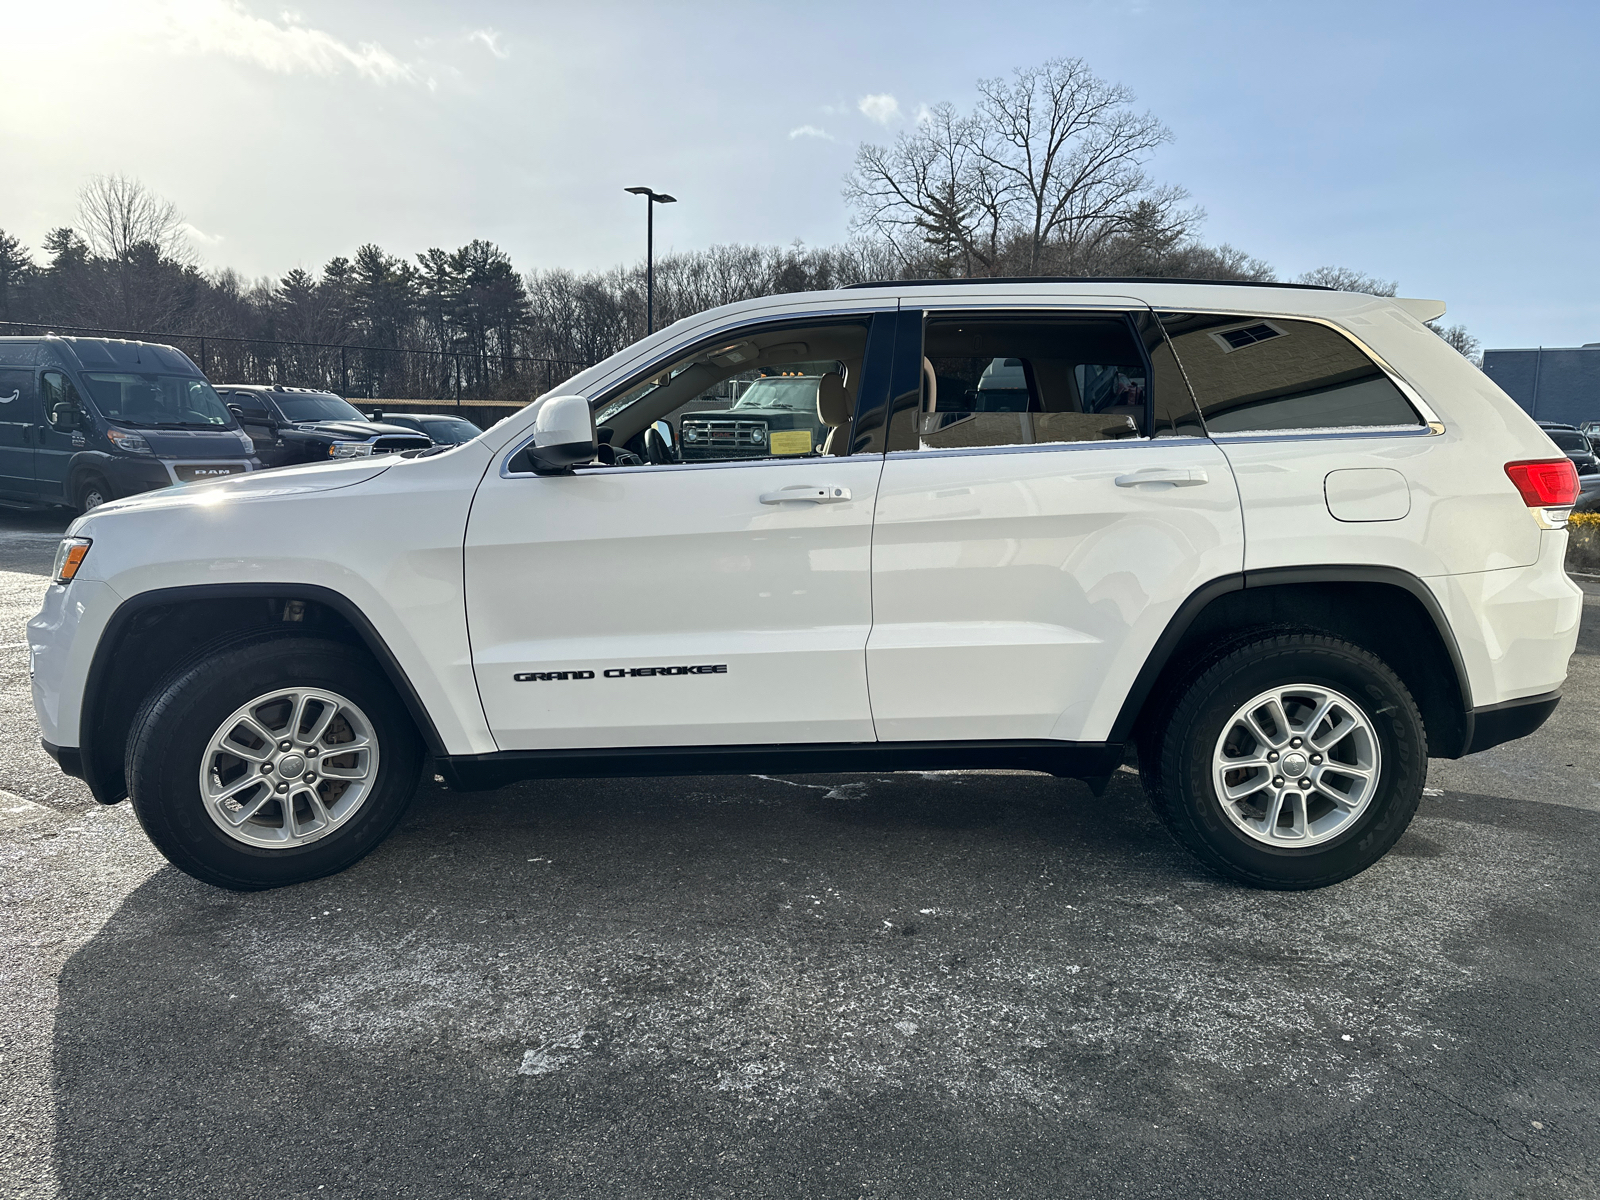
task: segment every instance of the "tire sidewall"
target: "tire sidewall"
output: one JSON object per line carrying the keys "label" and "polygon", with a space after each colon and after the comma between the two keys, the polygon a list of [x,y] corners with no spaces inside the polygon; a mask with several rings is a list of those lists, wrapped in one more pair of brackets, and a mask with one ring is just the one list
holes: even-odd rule
{"label": "tire sidewall", "polygon": [[[1311,887],[1349,877],[1380,859],[1408,827],[1422,791],[1427,765],[1425,735],[1415,705],[1397,677],[1377,658],[1352,646],[1328,642],[1322,646],[1276,647],[1252,657],[1249,647],[1203,674],[1177,711],[1169,747],[1177,753],[1176,769],[1163,774],[1177,787],[1173,816],[1188,823],[1209,852],[1202,855],[1232,875],[1280,887]],[[1377,735],[1381,764],[1378,786],[1366,809],[1339,836],[1309,847],[1274,847],[1250,839],[1224,812],[1213,781],[1213,755],[1224,726],[1242,705],[1269,689],[1291,684],[1324,686],[1342,693],[1362,708]]]}
{"label": "tire sidewall", "polygon": [[[421,756],[412,721],[388,683],[362,653],[340,643],[289,636],[238,647],[194,665],[156,691],[135,722],[127,773],[133,806],[150,839],[181,869],[208,882],[240,890],[273,887],[315,879],[344,869],[374,849],[401,819],[416,787]],[[230,838],[206,812],[198,784],[202,758],[223,717],[260,695],[288,686],[323,688],[346,697],[369,717],[378,745],[378,772],[372,790],[353,817],[329,835],[301,846],[280,850],[254,846]]]}
{"label": "tire sidewall", "polygon": [[90,492],[97,492],[101,497],[100,504],[109,503],[114,497],[109,487],[101,477],[94,475],[87,475],[79,482],[74,497],[74,506],[80,514],[85,514],[93,510],[87,503]]}

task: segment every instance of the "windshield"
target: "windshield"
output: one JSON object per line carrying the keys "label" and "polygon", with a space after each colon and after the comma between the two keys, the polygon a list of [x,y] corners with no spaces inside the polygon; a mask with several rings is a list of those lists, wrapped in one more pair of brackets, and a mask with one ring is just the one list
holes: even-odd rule
{"label": "windshield", "polygon": [[481,431],[469,421],[460,417],[420,418],[422,429],[435,443],[448,444],[462,444],[475,438]]}
{"label": "windshield", "polygon": [[366,422],[367,418],[357,409],[346,401],[332,394],[296,394],[274,393],[272,397],[289,422],[309,422],[333,420],[350,420]]}
{"label": "windshield", "polygon": [[123,424],[148,428],[235,428],[234,420],[210,384],[201,377],[182,375],[127,373],[85,373],[85,380],[95,405],[105,417]]}
{"label": "windshield", "polygon": [[753,409],[816,412],[820,377],[816,376],[761,377],[752,382],[732,407],[735,411]]}

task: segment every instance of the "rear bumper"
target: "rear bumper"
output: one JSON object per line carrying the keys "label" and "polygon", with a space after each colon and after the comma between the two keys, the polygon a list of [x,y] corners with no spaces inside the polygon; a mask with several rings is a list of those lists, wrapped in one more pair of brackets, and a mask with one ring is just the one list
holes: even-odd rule
{"label": "rear bumper", "polygon": [[1466,753],[1476,753],[1531,734],[1542,726],[1558,705],[1562,693],[1559,690],[1475,709],[1470,712],[1469,736]]}

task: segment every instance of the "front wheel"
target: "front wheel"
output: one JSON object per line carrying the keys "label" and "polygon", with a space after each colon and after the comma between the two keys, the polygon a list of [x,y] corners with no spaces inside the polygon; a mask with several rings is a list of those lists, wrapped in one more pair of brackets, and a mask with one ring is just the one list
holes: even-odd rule
{"label": "front wheel", "polygon": [[73,499],[73,505],[80,514],[86,514],[114,498],[110,488],[101,477],[94,475],[87,475],[77,485]]}
{"label": "front wheel", "polygon": [[133,721],[126,766],[130,799],[151,842],[176,866],[204,882],[236,890],[263,889],[316,879],[348,867],[375,848],[402,817],[418,782],[422,753],[412,722],[392,688],[364,653],[343,643],[300,637],[274,637],[230,646],[181,668],[153,691]]}
{"label": "front wheel", "polygon": [[1381,659],[1354,644],[1315,633],[1284,633],[1243,642],[1198,672],[1140,746],[1141,772],[1154,807],[1185,847],[1218,872],[1262,888],[1299,889],[1325,886],[1362,872],[1385,854],[1406,829],[1419,803],[1426,775],[1426,738],[1419,712],[1405,685]]}

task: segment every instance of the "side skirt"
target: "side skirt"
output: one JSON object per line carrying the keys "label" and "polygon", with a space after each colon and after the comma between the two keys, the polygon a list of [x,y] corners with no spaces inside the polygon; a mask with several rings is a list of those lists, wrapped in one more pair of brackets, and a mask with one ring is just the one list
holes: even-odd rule
{"label": "side skirt", "polygon": [[1110,775],[1122,760],[1121,744],[1026,740],[997,741],[853,743],[527,750],[436,758],[436,769],[453,790],[484,790],[527,779],[859,772],[957,769],[1013,769],[1039,771],[1070,778],[1099,779]]}

